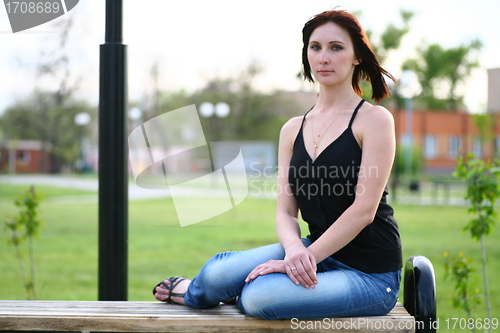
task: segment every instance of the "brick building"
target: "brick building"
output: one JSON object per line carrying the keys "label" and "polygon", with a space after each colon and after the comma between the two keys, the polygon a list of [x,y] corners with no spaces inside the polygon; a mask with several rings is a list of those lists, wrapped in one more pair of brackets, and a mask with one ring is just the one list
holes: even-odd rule
{"label": "brick building", "polygon": [[[487,160],[496,156],[500,147],[500,68],[488,69],[488,114],[491,118],[490,128],[491,132],[490,136],[482,140],[486,133],[480,133],[473,115],[466,112],[414,110],[412,117],[412,127],[413,145],[418,148],[422,156],[425,173],[448,173],[453,171],[456,165],[456,159],[459,154],[473,153],[475,157]],[[397,110],[393,112],[395,120],[398,145],[403,145],[406,130],[406,110]]]}
{"label": "brick building", "polygon": [[[413,138],[413,146],[419,149],[423,162],[424,167],[422,171],[426,173],[448,173],[453,171],[456,165],[456,160],[459,154],[474,153],[475,157],[483,159],[492,159],[500,142],[500,114],[491,116],[493,121],[492,127],[493,135],[486,140],[481,140],[480,133],[472,114],[461,112],[439,111],[427,111],[417,110],[413,112],[412,130]],[[393,112],[395,122],[398,145],[402,145],[406,131],[406,113],[403,109]]]}
{"label": "brick building", "polygon": [[7,141],[0,144],[0,169],[1,173],[49,173],[51,168],[50,159],[51,159],[50,152],[51,148],[50,145],[45,145],[42,150],[42,143],[38,141],[22,140],[17,141]]}

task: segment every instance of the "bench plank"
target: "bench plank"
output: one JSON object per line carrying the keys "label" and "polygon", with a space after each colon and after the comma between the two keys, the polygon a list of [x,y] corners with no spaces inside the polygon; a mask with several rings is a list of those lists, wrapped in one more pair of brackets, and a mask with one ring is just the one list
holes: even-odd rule
{"label": "bench plank", "polygon": [[233,305],[222,305],[208,309],[196,309],[184,306],[174,305],[157,302],[58,301],[0,301],[0,330],[14,330],[112,332],[296,332],[300,324],[302,328],[311,327],[316,328],[315,332],[361,332],[388,332],[389,327],[391,332],[405,333],[414,332],[415,320],[400,303],[386,316],[359,318],[340,318],[310,321],[296,321],[284,320],[268,321],[247,316],[243,314]]}

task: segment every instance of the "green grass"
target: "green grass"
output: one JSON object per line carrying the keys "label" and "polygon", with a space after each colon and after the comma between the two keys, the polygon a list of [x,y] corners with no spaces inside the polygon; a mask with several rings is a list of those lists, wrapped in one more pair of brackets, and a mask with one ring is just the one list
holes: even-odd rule
{"label": "green grass", "polygon": [[[36,185],[35,187],[36,191],[41,193],[45,199],[52,199],[60,197],[96,194],[95,192],[92,192],[69,188],[65,188],[49,186],[41,185]],[[23,194],[27,190],[29,189],[29,186],[25,185],[0,184],[0,203],[4,203],[9,204]]]}
{"label": "green grass", "polygon": [[[223,251],[246,249],[275,242],[274,219],[275,201],[267,199],[247,199],[234,209],[205,222],[181,228],[178,222],[172,201],[167,199],[135,201],[129,203],[129,259],[128,264],[129,300],[141,301],[152,300],[151,290],[154,285],[165,277],[176,275],[194,276],[203,263],[215,253]],[[35,243],[39,300],[97,300],[97,236],[98,224],[97,203],[66,203],[55,199],[61,196],[88,197],[90,192],[42,186],[37,186],[37,190],[45,194],[46,200],[41,206],[44,225],[41,235]],[[436,273],[438,312],[442,329],[447,318],[465,318],[465,311],[452,308],[449,301],[454,283],[444,280],[443,253],[448,249],[453,256],[464,250],[465,256],[472,257],[479,278],[478,285],[482,290],[482,281],[479,244],[461,231],[470,218],[465,207],[395,205],[396,217],[400,226],[403,245],[404,258],[417,254],[426,255],[432,262]],[[28,186],[1,185],[0,190],[0,269],[0,299],[25,299],[24,291],[13,247],[7,244],[3,223],[5,215],[17,213],[13,202]],[[493,318],[500,318],[500,284],[495,280],[500,271],[499,230],[487,237],[488,269]],[[484,303],[473,311],[478,318],[485,318]]]}

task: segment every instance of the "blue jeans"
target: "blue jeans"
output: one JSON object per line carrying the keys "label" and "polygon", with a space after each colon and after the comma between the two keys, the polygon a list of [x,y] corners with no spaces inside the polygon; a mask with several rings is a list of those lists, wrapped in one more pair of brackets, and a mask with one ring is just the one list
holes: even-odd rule
{"label": "blue jeans", "polygon": [[[286,274],[276,273],[260,276],[248,283],[244,281],[248,274],[258,265],[268,261],[284,259],[285,252],[280,243],[243,251],[219,253],[210,259],[202,268],[199,273],[192,281],[184,298],[186,305],[199,308],[205,308],[217,305],[222,301],[238,296],[238,306],[241,311],[250,316],[271,320],[280,319],[310,319],[342,317],[386,315],[395,305],[398,297],[401,275],[401,270],[387,273],[365,273],[350,267],[330,257],[317,264],[317,273],[318,283],[314,289],[295,285]],[[302,239],[306,247],[311,244],[310,239]]]}

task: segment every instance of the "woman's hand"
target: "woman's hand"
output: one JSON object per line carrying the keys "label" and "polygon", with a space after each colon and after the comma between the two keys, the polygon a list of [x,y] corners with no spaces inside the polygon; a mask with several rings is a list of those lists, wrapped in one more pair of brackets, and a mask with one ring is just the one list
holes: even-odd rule
{"label": "woman's hand", "polygon": [[247,283],[253,280],[259,276],[268,274],[273,273],[287,273],[285,268],[284,261],[285,260],[269,260],[267,262],[257,266],[251,271],[245,280]]}
{"label": "woman's hand", "polygon": [[307,288],[315,288],[315,285],[318,283],[316,273],[317,266],[316,265],[316,260],[313,254],[305,247],[302,244],[286,249],[286,255],[284,261],[286,272],[292,281],[296,284],[301,284]]}
{"label": "woman's hand", "polygon": [[314,257],[307,248],[303,247],[301,248],[297,247],[287,251],[287,254],[284,260],[270,260],[267,262],[257,266],[249,273],[245,280],[247,283],[260,276],[272,273],[280,273],[287,274],[292,281],[297,285],[301,284],[307,288],[315,288],[315,285],[318,283],[316,275],[316,261]]}

